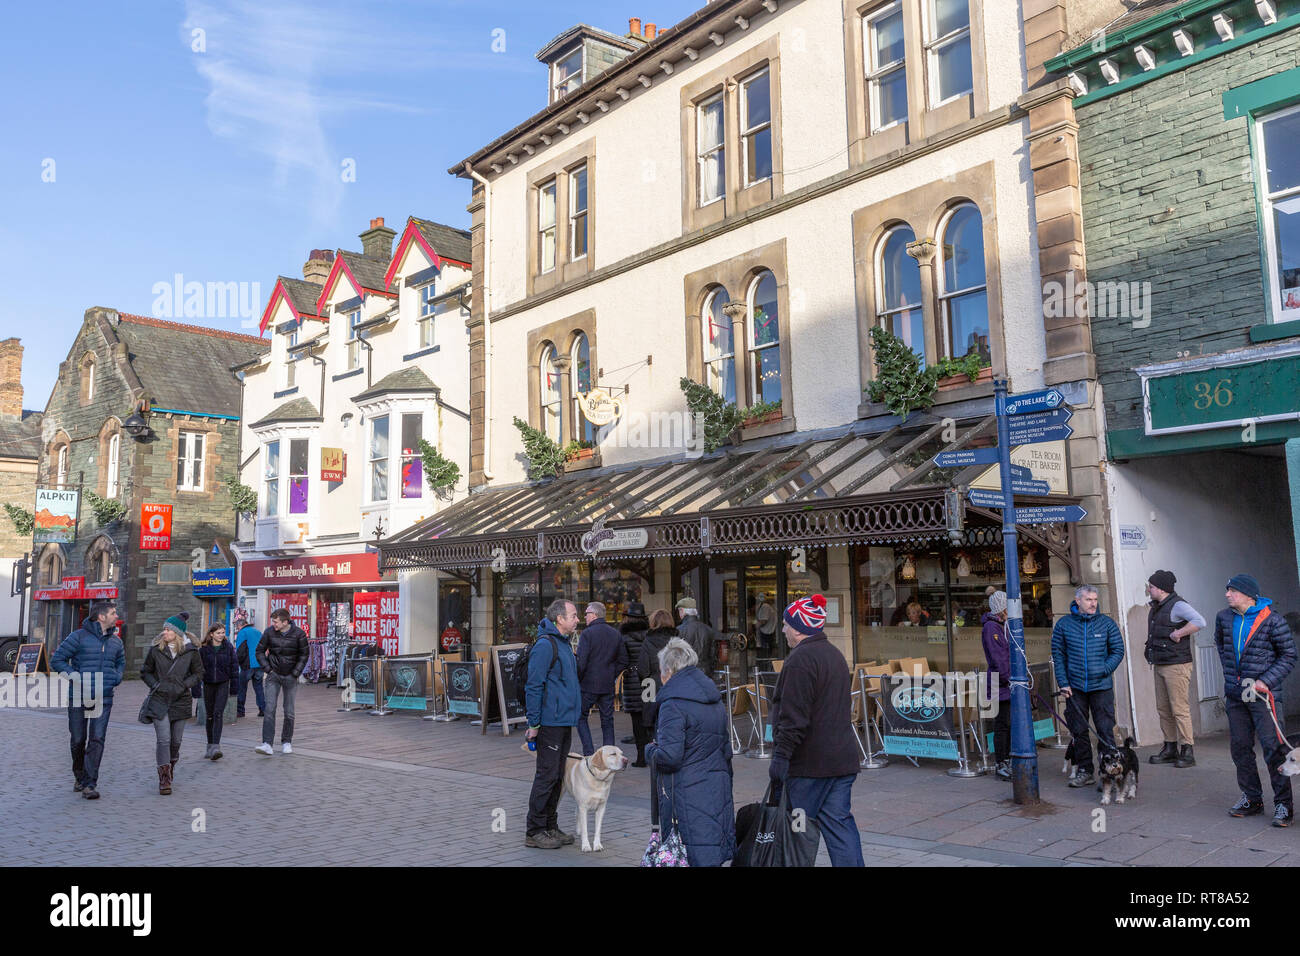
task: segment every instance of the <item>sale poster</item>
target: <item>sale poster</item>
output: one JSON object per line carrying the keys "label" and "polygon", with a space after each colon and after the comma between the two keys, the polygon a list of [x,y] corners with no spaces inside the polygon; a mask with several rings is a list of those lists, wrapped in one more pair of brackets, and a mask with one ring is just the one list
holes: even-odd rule
{"label": "sale poster", "polygon": [[353,640],[362,643],[379,644],[380,592],[356,591],[353,596]]}
{"label": "sale poster", "polygon": [[282,608],[288,611],[293,624],[308,632],[310,616],[310,595],[306,593],[272,592],[269,604],[270,613]]}
{"label": "sale poster", "polygon": [[398,646],[399,598],[398,591],[379,591],[379,635],[382,652],[385,656],[393,656],[399,653]]}

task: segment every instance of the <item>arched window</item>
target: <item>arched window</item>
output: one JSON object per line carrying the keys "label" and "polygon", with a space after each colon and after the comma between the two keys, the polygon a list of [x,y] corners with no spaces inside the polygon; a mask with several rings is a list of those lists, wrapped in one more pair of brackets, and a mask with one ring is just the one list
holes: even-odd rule
{"label": "arched window", "polygon": [[991,362],[990,335],[981,215],[975,205],[967,203],[957,207],[949,214],[940,232],[941,267],[938,271],[940,311],[947,355],[957,359],[976,352],[986,364]]}
{"label": "arched window", "polygon": [[749,322],[751,381],[750,386],[750,403],[769,402],[780,402],[782,397],[779,314],[776,278],[770,271],[764,271],[751,282],[747,299]]}
{"label": "arched window", "polygon": [[735,354],[732,321],[722,310],[730,301],[727,291],[719,286],[709,293],[705,300],[701,316],[703,352],[706,384],[726,401],[734,403],[736,398]]}
{"label": "arched window", "polygon": [[115,580],[117,573],[117,549],[109,538],[101,535],[95,539],[87,551],[85,566],[88,578],[96,582],[109,582]]}
{"label": "arched window", "polygon": [[39,585],[46,588],[59,586],[61,579],[62,569],[64,564],[60,548],[56,543],[47,547],[40,559],[39,568],[40,568]]}
{"label": "arched window", "polygon": [[879,325],[899,338],[921,358],[923,367],[926,361],[920,270],[918,262],[906,253],[907,246],[915,240],[914,232],[908,226],[898,226],[888,232],[881,243],[877,267],[877,321]]}
{"label": "arched window", "polygon": [[55,450],[55,480],[57,488],[62,489],[67,486],[69,471],[69,445],[60,443]]}
{"label": "arched window", "polygon": [[579,408],[578,397],[590,391],[592,387],[592,374],[589,342],[586,333],[578,333],[574,341],[571,352],[571,364],[572,386],[574,395],[572,415],[573,432],[575,439],[596,443],[596,427],[583,416]]}
{"label": "arched window", "polygon": [[114,432],[108,439],[105,459],[106,489],[105,498],[116,498],[119,490],[119,482],[118,478],[120,453],[120,433]]}
{"label": "arched window", "polygon": [[562,396],[559,371],[556,367],[558,360],[558,353],[553,345],[547,344],[544,348],[540,364],[540,381],[542,431],[554,441],[559,442],[561,438]]}
{"label": "arched window", "polygon": [[93,353],[88,353],[83,357],[80,367],[80,397],[82,405],[93,402],[95,382],[95,359]]}

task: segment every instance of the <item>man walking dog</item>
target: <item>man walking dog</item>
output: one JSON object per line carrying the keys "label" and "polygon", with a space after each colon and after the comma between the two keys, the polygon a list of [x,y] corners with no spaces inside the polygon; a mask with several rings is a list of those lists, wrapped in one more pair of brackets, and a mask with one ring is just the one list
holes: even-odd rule
{"label": "man walking dog", "polygon": [[1192,636],[1206,626],[1205,619],[1175,592],[1176,577],[1171,571],[1158,570],[1149,577],[1147,591],[1150,601],[1145,659],[1153,665],[1156,702],[1163,738],[1162,750],[1148,759],[1151,764],[1173,763],[1177,769],[1194,766],[1193,731],[1190,708],[1190,687],[1192,671]]}
{"label": "man walking dog", "polygon": [[1123,660],[1124,650],[1122,635],[1115,621],[1098,611],[1099,597],[1096,587],[1084,585],[1076,589],[1076,596],[1069,615],[1060,617],[1054,625],[1051,644],[1056,680],[1066,704],[1066,721],[1075,744],[1074,753],[1076,769],[1068,784],[1072,789],[1094,785],[1092,748],[1089,730],[1089,713],[1099,739],[1099,748],[1115,750],[1115,704],[1112,675]]}

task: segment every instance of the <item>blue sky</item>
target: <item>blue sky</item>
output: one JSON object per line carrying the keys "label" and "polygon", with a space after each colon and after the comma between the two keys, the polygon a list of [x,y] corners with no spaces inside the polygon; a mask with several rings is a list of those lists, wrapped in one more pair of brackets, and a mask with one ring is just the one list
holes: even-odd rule
{"label": "blue sky", "polygon": [[[96,304],[145,315],[156,314],[156,284],[176,282],[260,283],[261,308],[278,273],[297,277],[311,248],[361,248],[357,236],[376,215],[398,230],[411,213],[466,228],[469,186],[445,170],[545,105],[546,76],[534,53],[561,31],[581,21],[622,35],[632,15],[667,28],[703,5],[703,0],[638,0],[615,14],[600,0],[426,0],[422,2],[275,2],[271,0],[125,0],[11,5],[0,38],[0,62],[8,94],[0,108],[0,279],[9,293],[0,309],[0,336],[23,339],[25,407],[43,408],[85,309]],[[171,318],[240,330],[241,317]],[[505,52],[493,52],[495,30],[503,30]],[[355,181],[343,181],[348,160],[354,161]]]}

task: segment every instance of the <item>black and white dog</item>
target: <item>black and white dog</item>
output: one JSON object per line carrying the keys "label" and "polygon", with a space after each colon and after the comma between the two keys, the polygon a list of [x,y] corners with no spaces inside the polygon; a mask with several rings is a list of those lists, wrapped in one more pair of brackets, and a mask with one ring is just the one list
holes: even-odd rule
{"label": "black and white dog", "polygon": [[1139,760],[1133,748],[1135,740],[1131,737],[1126,737],[1123,746],[1114,748],[1102,748],[1099,756],[1102,797],[1101,801],[1103,805],[1110,804],[1113,792],[1117,803],[1123,804],[1126,798],[1136,798],[1139,769]]}
{"label": "black and white dog", "polygon": [[1071,738],[1065,752],[1062,773],[1068,777],[1072,776],[1078,765],[1079,761],[1076,755],[1076,747],[1081,746],[1090,745],[1090,741],[1086,741],[1081,745],[1075,738]]}

